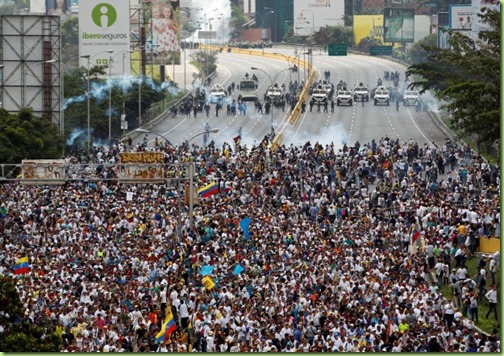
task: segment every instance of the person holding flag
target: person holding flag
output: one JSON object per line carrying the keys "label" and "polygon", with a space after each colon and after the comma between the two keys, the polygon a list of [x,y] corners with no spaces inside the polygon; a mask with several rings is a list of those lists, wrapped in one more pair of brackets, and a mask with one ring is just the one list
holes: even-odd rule
{"label": "person holding flag", "polygon": [[17,259],[15,264],[13,267],[14,273],[15,275],[26,274],[30,272],[30,264],[28,258],[29,257],[23,257],[18,259]]}
{"label": "person holding flag", "polygon": [[177,328],[173,315],[171,311],[171,307],[167,308],[165,319],[159,332],[155,337],[156,341],[156,343],[160,343],[165,342],[165,344],[169,337],[169,336],[177,330]]}
{"label": "person holding flag", "polygon": [[412,248],[411,252],[416,252],[416,249],[413,250],[413,247],[416,246],[416,243],[420,236],[421,236],[420,227],[417,225],[413,224],[411,228],[411,244]]}
{"label": "person holding flag", "polygon": [[238,135],[234,137],[233,136],[233,140],[235,144],[235,149],[239,147],[241,142],[242,134],[242,128],[241,126],[238,130]]}

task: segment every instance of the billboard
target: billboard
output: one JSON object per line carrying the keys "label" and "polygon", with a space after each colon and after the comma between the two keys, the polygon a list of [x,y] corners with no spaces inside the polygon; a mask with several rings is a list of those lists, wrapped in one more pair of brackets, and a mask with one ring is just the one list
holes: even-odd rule
{"label": "billboard", "polygon": [[[130,19],[129,6],[125,6],[124,0],[88,0],[79,2],[79,44],[80,66],[86,67],[88,59],[81,57],[89,55],[90,65],[107,65],[112,58],[111,75],[115,76],[123,74],[123,67],[125,71],[124,74],[129,75],[130,65],[130,56],[124,54],[130,50]],[[112,54],[106,52],[109,50],[113,50]]]}
{"label": "billboard", "polygon": [[494,10],[500,11],[500,1],[496,0],[472,0],[472,11],[473,15],[472,22],[473,23],[471,29],[473,38],[477,38],[478,32],[483,31],[488,29],[488,26],[482,23],[480,18],[477,14],[481,13],[482,8],[488,8]]}
{"label": "billboard", "polygon": [[450,21],[449,25],[451,30],[465,31],[469,31],[472,29],[473,19],[473,10],[470,4],[465,5],[450,5],[450,15],[449,17]]}
{"label": "billboard", "polygon": [[383,36],[383,15],[353,15],[353,30],[354,42],[357,46],[361,40],[369,36],[370,37],[374,38]]}
{"label": "billboard", "polygon": [[22,180],[24,184],[50,184],[61,185],[65,183],[65,172],[66,164],[65,160],[52,159],[48,160],[40,159],[34,160],[22,160]]}
{"label": "billboard", "polygon": [[46,14],[46,1],[48,0],[30,0],[30,14]]}
{"label": "billboard", "polygon": [[137,183],[146,182],[162,182],[165,180],[164,175],[164,152],[120,152],[120,164],[118,172],[118,177],[121,182]]}
{"label": "billboard", "polygon": [[402,43],[414,43],[414,22],[415,11],[414,9],[394,8],[385,8],[384,11],[384,42],[389,43],[393,42]]}
{"label": "billboard", "polygon": [[46,14],[49,15],[56,15],[60,16],[62,21],[72,15],[71,11],[72,5],[72,0],[45,0],[45,6]]}
{"label": "billboard", "polygon": [[339,0],[294,0],[293,8],[294,14],[294,31],[296,35],[303,36],[307,36],[312,34],[312,32],[316,32],[321,28],[327,26],[343,26],[344,22],[343,18],[345,13],[344,6],[345,1]]}
{"label": "billboard", "polygon": [[2,68],[3,77],[0,83],[0,91],[3,108],[9,112],[14,113],[20,112],[22,108],[31,108],[34,115],[40,117],[50,117],[53,124],[62,125],[61,105],[62,63],[59,58],[61,37],[60,30],[60,16],[47,16],[42,15],[6,15],[0,16],[0,46],[2,50]]}
{"label": "billboard", "polygon": [[151,27],[148,31],[147,43],[151,45],[153,51],[159,55],[164,56],[171,52],[179,52],[180,48],[178,34],[179,28],[178,19],[176,15],[176,11],[179,7],[179,0],[161,0],[157,1],[152,1],[152,16]]}

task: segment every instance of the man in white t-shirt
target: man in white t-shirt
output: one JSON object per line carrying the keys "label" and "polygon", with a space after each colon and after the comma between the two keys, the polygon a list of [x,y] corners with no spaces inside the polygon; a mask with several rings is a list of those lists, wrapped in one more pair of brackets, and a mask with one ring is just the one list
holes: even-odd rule
{"label": "man in white t-shirt", "polygon": [[443,274],[444,274],[443,263],[441,260],[438,260],[434,267],[437,279],[438,284],[438,288],[440,289],[442,288]]}
{"label": "man in white t-shirt", "polygon": [[167,299],[166,291],[166,287],[163,284],[160,289],[160,294],[161,312],[161,319],[164,320],[165,315],[166,311]]}
{"label": "man in white t-shirt", "polygon": [[491,258],[489,262],[489,270],[491,279],[491,283],[492,285],[495,284],[495,275],[497,271],[497,262],[495,258]]}
{"label": "man in white t-shirt", "polygon": [[487,292],[485,296],[487,299],[489,304],[489,308],[487,314],[486,313],[486,318],[487,320],[489,316],[492,311],[494,312],[495,320],[498,321],[497,302],[498,301],[497,294],[496,286],[494,283],[492,286],[491,284],[491,289]]}

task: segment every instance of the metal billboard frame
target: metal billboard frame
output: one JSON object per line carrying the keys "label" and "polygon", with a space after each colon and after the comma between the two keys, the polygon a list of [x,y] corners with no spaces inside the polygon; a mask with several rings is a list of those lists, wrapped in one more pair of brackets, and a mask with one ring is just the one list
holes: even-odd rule
{"label": "metal billboard frame", "polygon": [[61,131],[63,126],[61,109],[62,87],[60,16],[34,15],[5,15],[0,17],[0,43],[2,54],[3,74],[1,84],[1,101],[4,109],[12,113],[18,113],[24,108],[28,107],[32,108],[34,116],[50,118],[51,122],[59,126]]}

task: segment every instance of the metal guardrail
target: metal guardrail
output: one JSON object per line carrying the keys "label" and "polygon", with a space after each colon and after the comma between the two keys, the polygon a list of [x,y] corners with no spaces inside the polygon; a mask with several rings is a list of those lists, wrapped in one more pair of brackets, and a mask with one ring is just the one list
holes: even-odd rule
{"label": "metal guardrail", "polygon": [[[63,184],[68,181],[120,181],[132,183],[167,182],[175,182],[178,180],[188,180],[188,175],[186,169],[188,164],[182,163],[178,165],[174,164],[156,163],[121,163],[117,164],[105,163],[101,164],[97,163],[62,163],[53,163],[19,164],[0,164],[0,182],[15,182],[35,184]],[[103,172],[107,172],[106,177]],[[155,178],[151,174],[156,174]]]}

